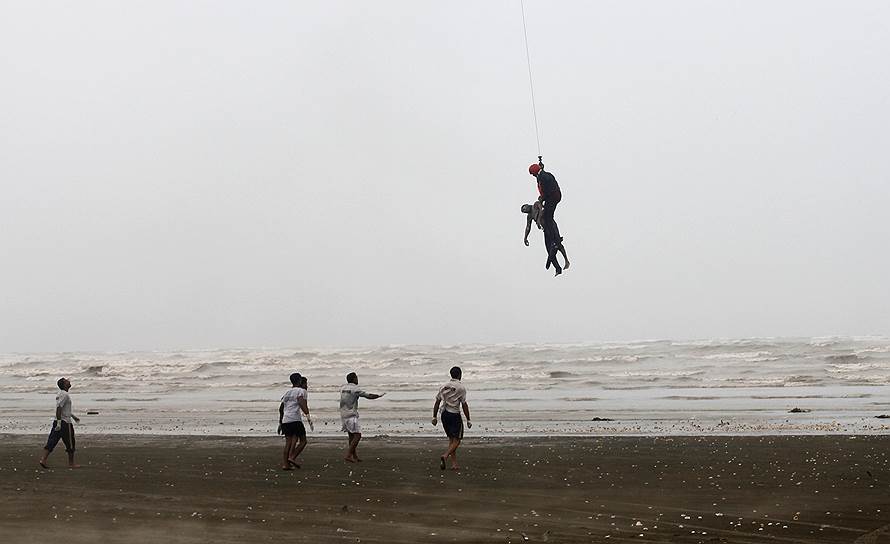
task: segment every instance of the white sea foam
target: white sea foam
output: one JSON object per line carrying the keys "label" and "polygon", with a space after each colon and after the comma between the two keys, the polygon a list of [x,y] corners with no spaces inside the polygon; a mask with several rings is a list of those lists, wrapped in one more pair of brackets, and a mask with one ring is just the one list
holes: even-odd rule
{"label": "white sea foam", "polygon": [[[323,415],[327,409],[335,414],[336,392],[348,372],[355,371],[368,390],[389,392],[386,402],[365,403],[368,410],[381,410],[375,417],[389,422],[423,420],[431,405],[431,396],[453,365],[462,366],[476,414],[497,413],[501,419],[561,421],[596,416],[643,418],[664,413],[667,418],[727,412],[759,418],[765,409],[783,421],[790,406],[780,398],[804,398],[826,414],[848,414],[852,408],[876,410],[890,404],[890,339],[836,337],[815,339],[762,338],[679,342],[660,340],[614,343],[460,345],[440,346],[395,345],[365,348],[317,348],[201,350],[148,352],[0,354],[0,412],[10,419],[9,430],[23,429],[44,420],[59,376],[71,378],[77,401],[111,413],[133,410],[134,398],[154,399],[152,410],[184,419],[175,429],[196,430],[195,414],[235,414],[248,402],[257,403],[259,411],[276,411],[278,398],[288,386],[288,375],[296,370],[309,377],[312,402]],[[789,391],[786,395],[767,394],[776,387]],[[114,432],[117,424],[110,421],[105,429]],[[503,433],[519,427],[501,427]]]}

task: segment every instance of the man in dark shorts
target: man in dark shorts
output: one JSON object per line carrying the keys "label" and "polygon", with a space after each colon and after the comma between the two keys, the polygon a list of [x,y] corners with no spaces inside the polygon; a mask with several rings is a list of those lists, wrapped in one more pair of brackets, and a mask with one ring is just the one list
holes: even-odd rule
{"label": "man in dark shorts", "polygon": [[432,424],[436,426],[440,405],[444,403],[444,407],[441,418],[443,427],[449,440],[449,448],[440,458],[440,467],[443,471],[446,467],[446,459],[451,458],[451,470],[460,470],[457,463],[456,452],[463,437],[463,422],[460,414],[461,408],[466,416],[468,429],[472,427],[469,409],[466,399],[467,390],[461,381],[462,373],[461,369],[456,366],[450,369],[451,380],[439,389],[433,410]]}
{"label": "man in dark shorts", "polygon": [[80,468],[74,461],[75,445],[75,434],[72,420],[79,423],[80,419],[72,414],[72,403],[68,392],[71,386],[70,380],[61,377],[56,383],[60,390],[56,397],[56,412],[54,421],[41,457],[39,463],[41,467],[48,468],[47,461],[48,457],[61,439],[65,445],[68,456],[68,468]]}
{"label": "man in dark shorts", "polygon": [[536,178],[539,192],[539,200],[543,205],[543,209],[540,215],[540,221],[544,230],[546,251],[548,255],[546,269],[553,263],[556,277],[562,273],[562,269],[556,259],[556,254],[562,243],[562,238],[559,233],[559,229],[554,217],[555,210],[562,197],[559,185],[552,173],[543,170],[543,164],[539,162],[529,166],[529,173]]}
{"label": "man in dark shorts", "polygon": [[293,387],[282,396],[279,408],[279,418],[278,433],[286,436],[286,442],[283,454],[282,470],[292,470],[301,466],[296,462],[299,455],[307,445],[306,431],[302,421],[301,412],[306,414],[309,420],[309,409],[306,399],[306,391],[300,386],[302,377],[299,373],[294,373],[289,376]]}

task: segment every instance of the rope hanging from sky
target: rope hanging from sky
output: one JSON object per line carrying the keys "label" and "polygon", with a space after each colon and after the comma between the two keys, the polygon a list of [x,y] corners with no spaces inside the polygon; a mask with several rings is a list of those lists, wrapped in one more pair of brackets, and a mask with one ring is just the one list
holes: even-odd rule
{"label": "rope hanging from sky", "polygon": [[528,41],[526,20],[523,0],[520,0],[520,4],[522,15],[523,26],[528,70],[532,105],[536,140],[537,144],[538,154],[540,156],[542,155],[541,146],[541,141],[536,108],[531,65]]}

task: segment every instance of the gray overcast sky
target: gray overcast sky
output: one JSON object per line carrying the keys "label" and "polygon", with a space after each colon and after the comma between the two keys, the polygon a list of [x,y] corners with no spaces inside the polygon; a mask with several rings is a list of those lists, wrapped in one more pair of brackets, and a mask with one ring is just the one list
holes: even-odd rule
{"label": "gray overcast sky", "polygon": [[545,164],[559,179],[564,196],[557,215],[573,267],[557,280],[547,271],[540,233],[524,248],[521,203],[533,201],[537,190],[526,168],[537,156],[518,0],[477,2],[355,1],[295,2],[0,2],[0,351],[592,340],[890,333],[890,135],[890,2],[525,1]]}

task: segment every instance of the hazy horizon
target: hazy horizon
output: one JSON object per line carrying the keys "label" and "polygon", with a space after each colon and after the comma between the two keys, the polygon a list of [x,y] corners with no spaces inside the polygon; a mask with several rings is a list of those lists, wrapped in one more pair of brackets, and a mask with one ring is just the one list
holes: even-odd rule
{"label": "hazy horizon", "polygon": [[551,346],[555,347],[600,346],[639,346],[663,343],[670,343],[680,345],[693,344],[733,345],[738,342],[741,347],[748,342],[775,342],[780,343],[810,341],[816,341],[814,345],[818,345],[820,341],[877,341],[890,339],[889,335],[826,335],[824,336],[763,336],[739,337],[661,338],[623,339],[613,340],[584,340],[548,342],[540,341],[465,342],[445,343],[377,343],[355,344],[309,344],[283,345],[242,345],[172,346],[161,349],[143,348],[114,348],[43,350],[22,350],[0,351],[3,355],[26,355],[78,353],[89,354],[142,353],[188,353],[242,351],[270,352],[285,350],[329,350],[338,351],[396,349],[411,348],[436,348],[485,346],[492,347]]}
{"label": "hazy horizon", "polygon": [[370,4],[339,1],[318,4],[206,2],[4,4],[0,9],[0,101],[0,305],[0,352],[180,350],[224,347],[567,342],[767,337],[884,336],[890,333],[890,215],[890,32],[890,4],[818,2],[525,2],[544,161],[564,190],[557,216],[573,266],[557,280],[545,269],[541,235],[534,229],[525,248],[520,205],[537,197],[527,167],[537,156],[519,1],[430,5],[403,0]]}

